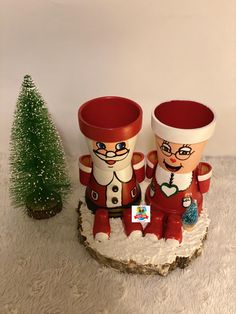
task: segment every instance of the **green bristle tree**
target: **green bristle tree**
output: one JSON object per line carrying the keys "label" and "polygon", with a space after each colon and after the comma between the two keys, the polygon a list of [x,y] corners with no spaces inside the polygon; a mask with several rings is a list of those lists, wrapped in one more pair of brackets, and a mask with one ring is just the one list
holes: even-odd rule
{"label": "green bristle tree", "polygon": [[53,216],[62,209],[62,203],[70,189],[70,184],[66,166],[64,150],[58,133],[55,126],[42,98],[30,76],[26,75],[22,84],[22,88],[17,102],[11,134],[10,149],[10,193],[13,205],[26,208],[28,215],[38,219],[47,218]]}

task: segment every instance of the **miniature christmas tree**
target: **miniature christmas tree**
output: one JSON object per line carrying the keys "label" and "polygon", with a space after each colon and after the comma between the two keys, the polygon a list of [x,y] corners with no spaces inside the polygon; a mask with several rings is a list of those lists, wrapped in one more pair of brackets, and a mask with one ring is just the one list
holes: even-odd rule
{"label": "miniature christmas tree", "polygon": [[58,133],[49,114],[44,101],[36,87],[30,76],[26,75],[23,82],[22,87],[17,103],[14,120],[11,133],[10,152],[10,168],[11,172],[10,187],[10,193],[13,204],[18,207],[25,207],[29,216],[37,219],[48,218],[61,211],[62,207],[62,203],[70,189],[69,179],[67,173],[64,153],[62,144]]}
{"label": "miniature christmas tree", "polygon": [[183,224],[185,229],[187,230],[189,229],[190,231],[192,227],[197,223],[198,217],[198,211],[197,204],[194,202],[192,202],[190,206],[187,208],[185,213],[183,214],[182,219]]}

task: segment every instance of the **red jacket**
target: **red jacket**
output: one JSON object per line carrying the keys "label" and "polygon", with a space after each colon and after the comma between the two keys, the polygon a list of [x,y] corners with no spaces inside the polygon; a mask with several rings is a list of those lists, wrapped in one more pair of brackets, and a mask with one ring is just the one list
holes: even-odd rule
{"label": "red jacket", "polygon": [[96,208],[107,208],[126,207],[135,203],[140,199],[141,195],[141,191],[138,183],[143,181],[145,177],[144,155],[140,153],[134,153],[132,161],[132,174],[131,179],[127,182],[122,182],[116,174],[116,172],[112,173],[110,182],[104,184],[98,183],[94,175],[92,161],[91,156],[87,155],[80,157],[79,162],[80,177],[80,181],[83,185],[87,186],[86,191],[86,199],[88,207],[93,210],[96,210]]}
{"label": "red jacket", "polygon": [[172,213],[181,215],[185,212],[186,208],[190,206],[190,202],[194,200],[197,202],[198,210],[199,214],[201,212],[203,199],[202,193],[206,193],[209,189],[210,181],[212,170],[211,166],[207,163],[199,163],[198,167],[192,172],[192,179],[190,185],[184,190],[178,191],[178,189],[175,185],[171,185],[167,183],[163,183],[159,185],[155,176],[156,169],[157,165],[157,159],[155,160],[148,158],[155,154],[155,152],[148,153],[146,173],[148,178],[152,178],[151,184],[148,187],[146,191],[145,198],[146,203],[151,205],[151,208],[155,210],[160,210],[168,214]]}

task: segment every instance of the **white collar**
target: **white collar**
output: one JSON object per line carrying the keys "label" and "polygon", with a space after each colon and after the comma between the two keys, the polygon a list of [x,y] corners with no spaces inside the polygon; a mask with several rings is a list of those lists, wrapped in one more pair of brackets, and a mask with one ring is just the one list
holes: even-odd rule
{"label": "white collar", "polygon": [[133,169],[131,165],[119,171],[107,171],[102,170],[94,165],[93,168],[93,174],[96,180],[99,184],[104,186],[107,185],[112,182],[115,174],[119,181],[123,182],[127,182],[131,180],[133,173]]}
{"label": "white collar", "polygon": [[[172,173],[160,167],[159,164],[158,164],[156,168],[155,176],[158,184],[161,185],[164,183],[170,184],[171,185],[175,185],[177,186],[179,191],[184,190],[185,190],[190,186],[192,182],[193,174],[192,172],[181,174]],[[171,177],[172,174],[172,179]]]}

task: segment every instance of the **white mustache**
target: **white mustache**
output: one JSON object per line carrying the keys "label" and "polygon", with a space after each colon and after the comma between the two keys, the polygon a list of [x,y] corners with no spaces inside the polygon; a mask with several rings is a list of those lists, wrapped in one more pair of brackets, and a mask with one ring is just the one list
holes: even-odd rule
{"label": "white mustache", "polygon": [[106,152],[106,155],[100,153],[96,151],[93,152],[98,156],[96,157],[98,157],[103,160],[106,161],[112,160],[116,161],[120,161],[127,157],[128,153],[129,155],[129,149],[127,152],[121,155],[116,155],[114,152],[114,157],[109,156],[108,157]]}

